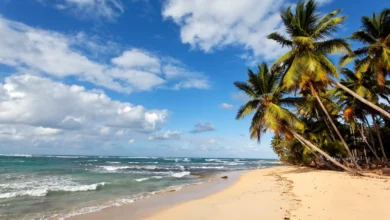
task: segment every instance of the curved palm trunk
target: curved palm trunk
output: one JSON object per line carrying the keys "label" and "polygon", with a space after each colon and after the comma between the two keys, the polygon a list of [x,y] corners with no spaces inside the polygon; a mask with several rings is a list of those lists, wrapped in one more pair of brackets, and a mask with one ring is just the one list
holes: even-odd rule
{"label": "curved palm trunk", "polygon": [[375,116],[372,113],[371,115],[375,129],[376,129],[377,134],[380,145],[384,160],[385,160],[386,165],[388,165],[388,161],[384,148],[382,141],[382,140],[381,136],[380,131],[376,122]]}
{"label": "curved palm trunk", "polygon": [[[330,126],[326,118],[324,121],[326,125],[330,132],[331,138],[332,136],[333,141],[336,141],[336,139],[333,133],[333,131]],[[318,118],[319,120],[319,115],[317,110],[318,109],[314,108],[316,112]]]}
{"label": "curved palm trunk", "polygon": [[336,168],[331,164],[327,161],[322,158],[312,149],[305,143],[300,139],[297,138],[297,140],[311,152],[319,161],[324,163],[326,167],[327,165],[327,167],[332,170],[336,170]]}
{"label": "curved palm trunk", "polygon": [[357,163],[355,158],[349,148],[344,139],[339,131],[337,127],[334,123],[332,119],[326,109],[317,93],[314,88],[311,82],[310,84],[310,88],[313,94],[320,105],[323,111],[326,115],[334,130],[339,138],[342,142],[347,152],[353,163],[357,169],[362,170],[358,164]]}
{"label": "curved palm trunk", "polygon": [[343,165],[330,156],[330,155],[323,151],[319,148],[304,138],[292,129],[289,129],[287,128],[289,132],[291,132],[296,139],[300,140],[309,146],[314,150],[318,152],[326,158],[337,166],[348,172],[352,173],[353,174],[358,174],[357,172],[350,168]]}
{"label": "curved palm trunk", "polygon": [[332,82],[347,92],[351,95],[365,104],[369,106],[377,111],[386,117],[390,119],[390,113],[386,111],[378,106],[367,100],[351,90],[345,86],[338,82],[330,79],[331,81]]}

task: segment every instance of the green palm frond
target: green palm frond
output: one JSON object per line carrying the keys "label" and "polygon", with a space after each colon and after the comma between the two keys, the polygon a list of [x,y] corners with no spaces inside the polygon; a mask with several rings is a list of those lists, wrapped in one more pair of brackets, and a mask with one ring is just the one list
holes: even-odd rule
{"label": "green palm frond", "polygon": [[372,44],[376,43],[376,39],[368,33],[365,31],[360,30],[362,31],[357,31],[352,34],[349,38],[350,39],[359,41],[365,44]]}
{"label": "green palm frond", "polygon": [[248,83],[244,82],[234,82],[234,85],[240,90],[246,93],[249,97],[256,98],[257,96],[254,90],[253,89]]}
{"label": "green palm frond", "polygon": [[345,52],[350,56],[351,56],[355,53],[350,49],[350,45],[346,42],[346,40],[339,38],[335,38],[337,39],[333,39],[321,42],[315,43],[316,48],[318,52],[320,52],[324,54],[331,54],[339,52]]}
{"label": "green palm frond", "polygon": [[250,114],[254,111],[258,109],[260,101],[258,100],[250,100],[244,105],[240,107],[236,116],[236,119],[241,119]]}
{"label": "green palm frond", "polygon": [[267,36],[267,38],[273,40],[277,42],[281,45],[283,46],[281,47],[292,47],[293,43],[293,42],[289,40],[284,36],[276,32],[274,32]]}

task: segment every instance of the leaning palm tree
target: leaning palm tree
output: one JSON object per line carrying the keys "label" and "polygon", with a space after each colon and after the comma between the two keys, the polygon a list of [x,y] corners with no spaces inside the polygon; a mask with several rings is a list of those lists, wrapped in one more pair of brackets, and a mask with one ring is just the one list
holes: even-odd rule
{"label": "leaning palm tree", "polygon": [[[366,72],[375,73],[376,79],[380,87],[384,87],[386,81],[386,77],[390,72],[390,9],[385,9],[377,16],[374,12],[371,18],[367,16],[363,16],[361,20],[362,24],[362,29],[353,33],[349,38],[363,44],[363,47],[356,49],[353,54],[349,54],[342,57],[340,63],[342,67],[355,58],[356,73],[359,77]],[[347,88],[340,84],[336,84],[341,87],[356,98],[373,108],[388,118],[390,118],[390,113],[389,113],[378,106],[373,104]]]}
{"label": "leaning palm tree", "polygon": [[296,130],[304,130],[304,124],[297,119],[295,115],[290,112],[286,107],[293,107],[302,100],[301,98],[289,97],[284,97],[285,95],[284,88],[280,86],[281,82],[280,74],[276,74],[269,71],[267,65],[264,63],[259,66],[259,70],[257,74],[250,70],[248,72],[248,76],[249,78],[247,82],[234,82],[235,86],[249,96],[250,100],[239,109],[237,114],[236,119],[241,119],[250,114],[253,114],[250,130],[251,134],[251,138],[255,138],[260,142],[261,135],[268,130],[274,131],[275,136],[284,136],[289,139],[294,138],[303,143],[306,147],[310,148],[319,153],[339,167],[349,172],[354,173],[353,170],[341,164],[325,152],[310,142],[297,132]]}
{"label": "leaning palm tree", "polygon": [[346,18],[345,16],[338,16],[340,9],[329,13],[320,19],[319,15],[316,11],[317,8],[315,0],[310,0],[306,2],[299,2],[296,7],[294,15],[290,6],[281,12],[281,17],[290,39],[276,32],[269,35],[268,38],[274,40],[282,45],[291,48],[288,52],[274,62],[272,69],[279,68],[283,68],[283,84],[287,89],[292,90],[309,91],[316,99],[332,126],[338,137],[342,142],[354,164],[359,169],[361,169],[357,163],[354,157],[340,132],[330,116],[321,99],[320,95],[332,81],[331,77],[338,77],[337,69],[327,57],[328,54],[340,51],[345,51],[352,54],[352,52],[349,48],[349,44],[343,39],[334,39],[324,40],[330,36]]}

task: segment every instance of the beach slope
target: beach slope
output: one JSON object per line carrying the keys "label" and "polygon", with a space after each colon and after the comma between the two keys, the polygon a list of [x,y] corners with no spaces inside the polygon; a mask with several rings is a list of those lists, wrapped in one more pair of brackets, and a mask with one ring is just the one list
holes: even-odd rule
{"label": "beach slope", "polygon": [[251,171],[243,174],[239,180],[224,190],[202,198],[178,204],[147,217],[151,220],[176,219],[198,220],[203,219],[302,219],[389,219],[390,215],[389,203],[390,193],[390,182],[388,178],[373,178],[352,176],[346,173],[330,171],[322,171],[305,168],[289,167],[285,166]]}

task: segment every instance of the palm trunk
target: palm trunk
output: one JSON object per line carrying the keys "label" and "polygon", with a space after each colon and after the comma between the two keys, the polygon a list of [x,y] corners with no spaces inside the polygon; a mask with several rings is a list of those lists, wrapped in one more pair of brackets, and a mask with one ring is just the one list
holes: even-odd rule
{"label": "palm trunk", "polygon": [[375,116],[372,113],[371,115],[375,129],[376,129],[377,134],[381,149],[381,151],[383,155],[383,157],[385,161],[386,165],[388,165],[388,161],[384,148],[381,137],[380,131],[376,122]]}
{"label": "palm trunk", "polygon": [[357,169],[362,170],[358,164],[357,163],[351,151],[345,141],[338,129],[336,125],[334,123],[332,119],[326,109],[317,93],[314,88],[312,84],[313,83],[310,83],[310,87],[313,94],[317,100],[321,107],[323,111],[326,115],[328,119],[336,133],[339,138],[342,142],[347,151],[349,156],[352,160]]}
{"label": "palm trunk", "polygon": [[312,153],[319,161],[324,163],[326,167],[327,165],[327,167],[332,170],[336,170],[336,168],[328,162],[322,158],[313,150],[305,143],[301,140],[297,138],[298,141]]}
{"label": "palm trunk", "polygon": [[[365,132],[360,129],[358,123],[357,125],[357,129],[360,133],[362,137],[363,140],[372,152],[377,160],[379,161],[380,159],[373,147],[371,146],[367,140],[367,139],[364,134],[364,133]],[[357,123],[355,119],[353,117],[353,121],[354,119],[356,123]]]}
{"label": "palm trunk", "polygon": [[[330,132],[331,138],[332,136],[333,141],[336,141],[336,139],[333,133],[333,131],[330,126],[326,118],[325,119],[324,121],[326,125]],[[316,108],[314,108],[316,112],[318,119],[319,117],[319,116],[318,112]]]}
{"label": "palm trunk", "polygon": [[390,119],[390,113],[376,105],[362,97],[345,86],[338,82],[331,79],[330,78],[331,82],[332,82],[347,92],[351,95],[365,104],[369,106],[377,111],[386,117]]}
{"label": "palm trunk", "polygon": [[287,128],[289,132],[293,134],[293,135],[296,139],[300,140],[309,146],[314,150],[318,152],[326,158],[337,166],[348,172],[352,173],[353,174],[357,174],[357,172],[350,168],[343,165],[330,156],[330,155],[323,151],[319,148],[304,138],[292,129],[289,129]]}

